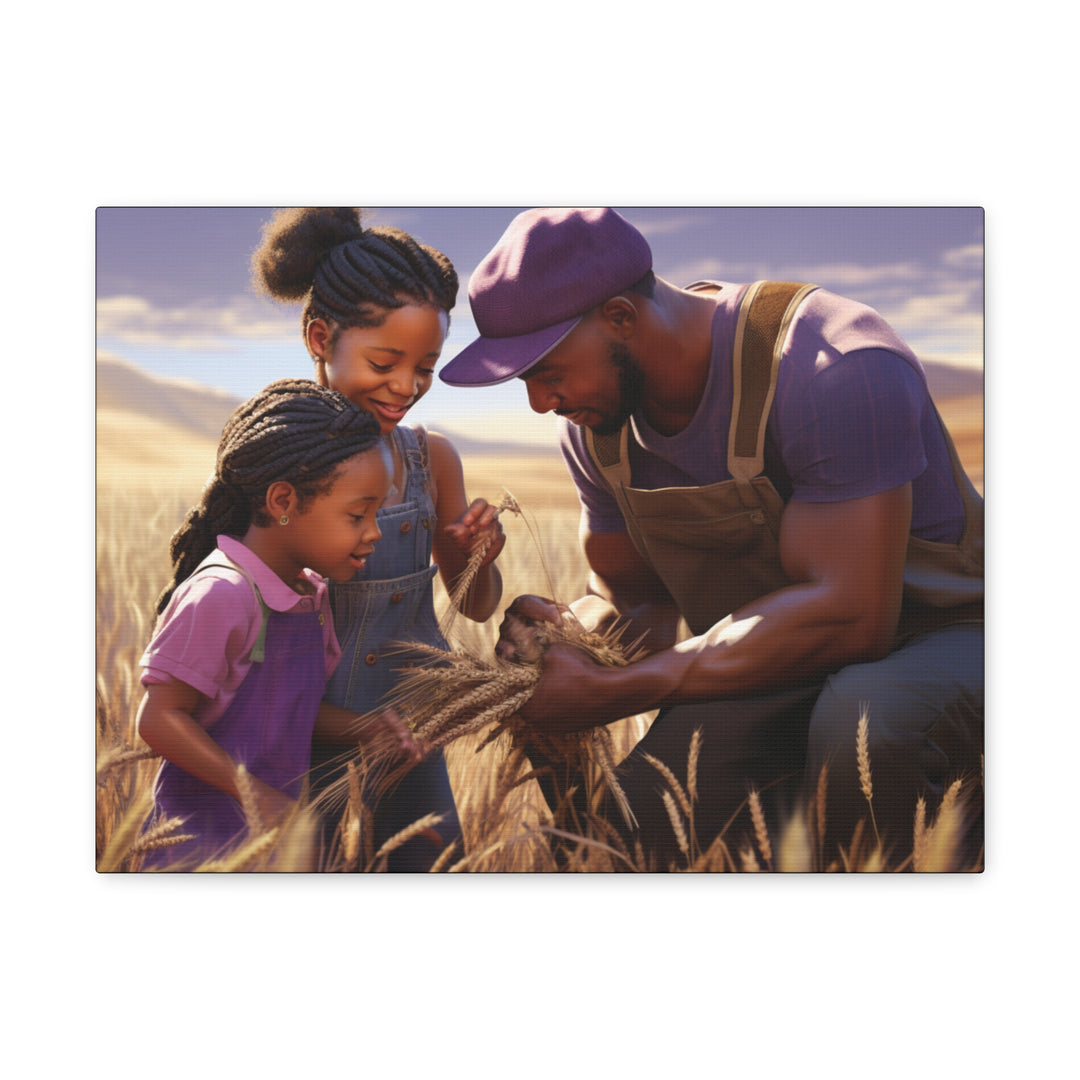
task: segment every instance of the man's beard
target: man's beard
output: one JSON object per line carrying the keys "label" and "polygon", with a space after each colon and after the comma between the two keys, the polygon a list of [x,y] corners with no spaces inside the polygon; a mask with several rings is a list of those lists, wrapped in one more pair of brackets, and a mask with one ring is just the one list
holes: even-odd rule
{"label": "man's beard", "polygon": [[604,420],[592,429],[596,435],[609,435],[618,432],[641,403],[643,395],[645,376],[627,345],[616,343],[610,346],[609,357],[618,372],[619,405],[616,414]]}

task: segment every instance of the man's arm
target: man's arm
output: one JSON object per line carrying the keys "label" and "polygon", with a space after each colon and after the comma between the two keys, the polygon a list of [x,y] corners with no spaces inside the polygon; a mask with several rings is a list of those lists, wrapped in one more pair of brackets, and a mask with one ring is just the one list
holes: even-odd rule
{"label": "man's arm", "polygon": [[[759,692],[820,677],[854,662],[876,659],[888,653],[898,620],[902,596],[902,578],[911,518],[910,483],[887,492],[841,503],[788,503],[781,522],[780,546],[783,569],[793,584],[745,606],[706,632],[622,669],[600,668],[567,646],[555,646],[545,655],[543,677],[521,716],[535,722],[547,722],[569,731],[660,707]],[[593,574],[603,581],[605,566],[592,564]]]}
{"label": "man's arm", "polygon": [[587,595],[571,604],[572,613],[589,630],[605,631],[617,621],[624,627],[621,637],[624,642],[640,641],[640,647],[650,652],[663,651],[676,643],[680,615],[677,606],[664,584],[640,555],[627,533],[591,533],[583,526],[581,534],[582,545],[591,570]]}

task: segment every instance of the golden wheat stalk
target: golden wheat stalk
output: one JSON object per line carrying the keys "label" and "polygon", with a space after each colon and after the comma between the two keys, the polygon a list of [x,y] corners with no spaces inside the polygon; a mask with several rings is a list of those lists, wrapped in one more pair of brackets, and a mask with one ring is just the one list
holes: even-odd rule
{"label": "golden wheat stalk", "polygon": [[185,834],[177,832],[184,824],[187,819],[183,817],[172,817],[159,821],[142,833],[129,849],[129,855],[133,856],[146,853],[153,850],[179,844],[196,838],[195,834]]}
{"label": "golden wheat stalk", "polygon": [[456,854],[459,843],[459,838],[455,837],[444,849],[428,869],[428,873],[441,873],[449,864],[452,857]]}
{"label": "golden wheat stalk", "polygon": [[[542,674],[542,659],[532,664],[514,663],[496,656],[486,660],[461,649],[442,650],[429,646],[420,650],[424,661],[407,671],[382,707],[392,707],[412,731],[418,742],[430,749],[444,748],[464,737],[490,731],[481,740],[477,752],[506,732],[514,745],[529,743],[549,758],[569,763],[577,767],[596,766],[628,825],[636,827],[636,819],[617,780],[611,735],[603,725],[557,736],[526,724],[517,713],[530,698]],[[621,626],[602,633],[588,632],[572,616],[559,625],[545,623],[542,628],[545,644],[563,643],[577,648],[601,666],[623,666],[634,656],[618,642]],[[395,761],[392,746],[384,758],[375,750],[369,763],[378,777],[378,797],[397,784],[405,769]]]}
{"label": "golden wheat stalk", "polygon": [[679,848],[688,859],[690,855],[688,842],[684,826],[674,797],[670,789],[665,788],[662,792],[662,799],[674,832]]}
{"label": "golden wheat stalk", "polygon": [[746,847],[740,851],[740,859],[743,872],[759,872],[761,868],[757,860],[755,853],[751,847]]}
{"label": "golden wheat stalk", "polygon": [[823,765],[819,773],[815,799],[818,850],[824,851],[826,831],[827,781],[827,765]]}
{"label": "golden wheat stalk", "polygon": [[920,794],[916,805],[913,838],[912,867],[915,872],[922,872],[926,865],[926,857],[928,848],[929,832],[926,822],[926,806],[925,799]]}
{"label": "golden wheat stalk", "polygon": [[341,849],[346,871],[353,871],[358,864],[361,841],[361,824],[364,814],[361,797],[361,786],[359,773],[354,762],[349,760],[346,769],[346,781],[348,796],[345,810],[340,821]]}
{"label": "golden wheat stalk", "polygon": [[703,730],[700,725],[693,731],[688,756],[687,781],[687,791],[691,805],[698,802],[697,781],[697,775],[703,734]]}
{"label": "golden wheat stalk", "polygon": [[384,869],[390,854],[418,835],[425,832],[441,822],[445,815],[439,813],[431,812],[418,819],[388,839],[377,851],[374,858],[368,867],[369,871],[373,867],[377,870]]}
{"label": "golden wheat stalk", "polygon": [[780,872],[793,873],[807,873],[813,870],[813,849],[809,830],[805,817],[800,814],[795,814],[787,822],[781,832],[778,854],[778,868]]}
{"label": "golden wheat stalk", "polygon": [[644,757],[664,778],[677,801],[680,808],[687,819],[691,818],[692,814],[690,798],[673,772],[666,764],[649,753],[644,753]]}
{"label": "golden wheat stalk", "polygon": [[856,747],[859,779],[861,790],[867,801],[870,811],[871,821],[879,847],[881,843],[872,803],[873,793],[868,742],[869,714],[869,707],[867,703],[862,703],[860,710],[860,716],[857,727],[856,740]]}
{"label": "golden wheat stalk", "polygon": [[147,787],[140,792],[128,806],[115,826],[106,844],[98,863],[98,871],[104,873],[115,872],[122,869],[128,859],[130,849],[137,841],[143,825],[153,806],[153,788]]}
{"label": "golden wheat stalk", "polygon": [[869,715],[868,710],[863,706],[857,728],[856,747],[859,779],[862,792],[869,804],[872,800],[873,792],[868,746],[868,737]]}
{"label": "golden wheat stalk", "polygon": [[963,780],[957,779],[946,790],[933,825],[927,832],[921,867],[923,872],[946,872],[955,869],[957,851],[963,830],[964,818],[964,808],[960,797]]}
{"label": "golden wheat stalk", "polygon": [[[444,623],[440,628],[444,636],[448,637],[457,615],[461,610],[467,595],[492,544],[493,540],[484,540],[471,551],[465,568],[453,584],[449,594],[450,605]],[[507,511],[520,516],[522,511],[515,498],[508,491],[495,510],[496,520],[502,512]]]}
{"label": "golden wheat stalk", "polygon": [[728,846],[723,832],[719,832],[710,843],[708,847],[698,858],[691,869],[695,872],[723,872],[729,869],[733,871],[737,869],[735,861]]}
{"label": "golden wheat stalk", "polygon": [[121,746],[115,746],[99,758],[96,767],[96,771],[98,782],[102,782],[107,773],[118,767],[135,762],[159,757],[158,753],[148,748],[132,749]]}
{"label": "golden wheat stalk", "polygon": [[236,781],[241,804],[251,837],[261,835],[265,830],[250,774],[242,762],[237,766],[236,775]]}
{"label": "golden wheat stalk", "polygon": [[759,794],[756,789],[750,791],[748,801],[756,840],[766,865],[771,865],[772,857],[771,845]]}
{"label": "golden wheat stalk", "polygon": [[606,727],[599,727],[588,733],[588,753],[599,766],[606,786],[613,797],[627,826],[632,829],[637,828],[637,820],[630,805],[629,801],[617,779],[614,745],[610,733]]}

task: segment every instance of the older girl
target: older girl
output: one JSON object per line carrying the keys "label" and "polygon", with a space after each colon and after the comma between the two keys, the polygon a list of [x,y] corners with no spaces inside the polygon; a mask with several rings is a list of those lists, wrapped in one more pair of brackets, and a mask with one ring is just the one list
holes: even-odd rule
{"label": "older girl", "polygon": [[[465,568],[470,550],[480,542],[492,542],[483,566],[464,599],[462,612],[478,622],[491,617],[501,597],[501,579],[493,562],[505,544],[494,508],[482,499],[468,502],[459,455],[446,437],[401,423],[428,389],[446,336],[459,282],[448,258],[399,230],[386,227],[363,228],[360,211],[350,208],[307,208],[279,211],[264,228],[262,243],[252,259],[256,286],[278,300],[303,300],[302,333],[319,382],[339,391],[377,418],[392,475],[391,491],[377,520],[384,537],[368,565],[348,582],[331,586],[331,605],[344,656],[329,684],[328,699],[345,708],[362,712],[376,709],[410,658],[399,650],[402,640],[447,647],[434,615],[432,580],[438,570],[448,589]],[[390,870],[424,871],[460,830],[442,751],[430,754],[375,810],[377,843],[432,811],[445,815],[436,835],[420,835],[391,855]],[[316,786],[325,786],[335,775],[336,748],[315,742]]]}

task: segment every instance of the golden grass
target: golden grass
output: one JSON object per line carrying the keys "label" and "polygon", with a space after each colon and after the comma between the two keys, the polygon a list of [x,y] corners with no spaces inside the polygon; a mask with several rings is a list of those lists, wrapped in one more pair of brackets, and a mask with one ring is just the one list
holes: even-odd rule
{"label": "golden grass", "polygon": [[[754,836],[696,836],[693,812],[699,784],[698,759],[705,733],[695,733],[682,783],[669,764],[654,761],[683,865],[657,868],[636,845],[629,849],[601,816],[576,817],[567,790],[553,811],[540,796],[536,774],[509,726],[492,733],[503,717],[491,721],[446,741],[446,756],[463,830],[463,844],[445,850],[433,870],[459,872],[590,872],[676,870],[696,872],[841,870],[856,871],[914,870],[936,872],[982,868],[959,865],[958,846],[971,794],[982,778],[952,785],[939,808],[918,804],[907,856],[886,854],[874,827],[859,826],[837,860],[824,864],[826,773],[820,775],[815,799],[784,822],[766,822],[756,792],[751,798]],[[144,832],[152,805],[151,787],[158,762],[138,739],[134,721],[141,696],[138,661],[151,632],[155,597],[169,576],[168,541],[213,466],[213,444],[143,433],[137,462],[131,452],[132,420],[127,413],[99,424],[97,552],[97,867],[104,872],[137,870],[143,853],[184,836],[177,820]],[[493,456],[464,461],[470,492],[498,502],[508,475],[525,515],[505,522],[508,544],[498,561],[504,582],[504,605],[519,594],[540,593],[568,601],[584,593],[588,573],[577,540],[578,504],[557,458],[533,457],[512,462]],[[246,844],[199,869],[220,872],[243,870],[311,871],[311,817],[303,813],[269,830],[256,820]],[[384,870],[388,846],[373,852],[371,822],[358,797],[363,762],[349,772],[357,797],[346,799],[334,869]],[[981,398],[942,410],[977,488],[982,489]],[[491,657],[502,612],[483,626],[461,619],[454,624],[454,649],[478,657]],[[643,714],[607,726],[609,767],[625,756],[647,731],[653,714]],[[592,770],[596,800],[605,790],[604,763]],[[447,615],[450,604],[445,590],[436,584],[437,612]]]}

